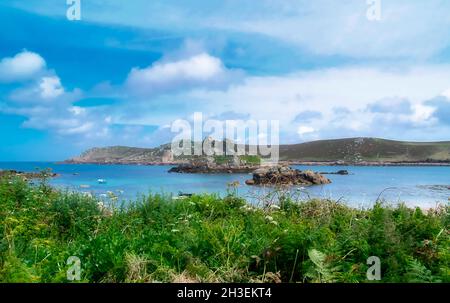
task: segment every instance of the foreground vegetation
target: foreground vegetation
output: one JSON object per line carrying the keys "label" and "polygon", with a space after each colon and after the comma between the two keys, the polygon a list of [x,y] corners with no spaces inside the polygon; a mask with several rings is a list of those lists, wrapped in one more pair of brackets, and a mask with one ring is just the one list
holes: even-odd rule
{"label": "foreground vegetation", "polygon": [[282,199],[280,204],[254,208],[232,193],[223,199],[212,195],[195,196],[175,201],[169,196],[153,195],[126,206],[103,205],[96,200],[82,195],[55,191],[44,182],[32,187],[21,178],[5,177],[0,179],[0,282],[66,282],[67,260],[72,255],[81,259],[81,282],[327,282],[367,282],[368,257],[377,256],[381,259],[382,282],[450,282],[450,265],[449,206],[444,206],[427,212],[402,206],[390,207],[379,203],[369,210],[355,210],[333,201],[319,201],[295,202],[288,198]]}

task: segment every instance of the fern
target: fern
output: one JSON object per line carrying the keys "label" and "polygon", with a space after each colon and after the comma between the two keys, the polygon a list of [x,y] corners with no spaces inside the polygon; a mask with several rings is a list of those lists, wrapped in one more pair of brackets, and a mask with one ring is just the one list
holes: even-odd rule
{"label": "fern", "polygon": [[308,255],[314,266],[309,267],[306,273],[306,276],[311,279],[313,283],[331,283],[335,282],[339,276],[338,269],[339,271],[340,267],[331,267],[331,264],[326,260],[327,256],[323,253],[315,249],[308,250]]}
{"label": "fern", "polygon": [[414,283],[439,283],[441,282],[438,278],[433,276],[430,270],[429,270],[417,260],[413,259],[408,262],[408,272],[405,276],[407,280],[407,282]]}

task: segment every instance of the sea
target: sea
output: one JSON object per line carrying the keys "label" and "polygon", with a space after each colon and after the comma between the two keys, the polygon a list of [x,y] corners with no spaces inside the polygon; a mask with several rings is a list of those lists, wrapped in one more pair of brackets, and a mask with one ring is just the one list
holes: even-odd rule
{"label": "sea", "polygon": [[[247,186],[244,181],[252,178],[251,174],[189,174],[167,173],[171,166],[119,165],[63,164],[48,162],[0,162],[0,169],[7,170],[11,169],[28,172],[50,168],[60,176],[51,179],[48,183],[61,190],[81,192],[103,199],[110,199],[113,193],[124,204],[150,194],[164,194],[176,197],[180,195],[207,193],[223,196],[232,191],[245,198],[251,203],[258,204],[270,201],[276,202],[281,195],[289,195],[298,200],[307,200],[311,198],[332,199],[353,207],[368,208],[378,201],[394,205],[400,203],[404,203],[411,207],[429,208],[441,204],[448,205],[450,201],[450,167],[446,166],[304,166],[292,166],[301,170],[311,170],[319,172],[335,172],[339,170],[348,170],[350,175],[326,175],[332,182],[331,184],[306,187],[297,186],[282,190],[276,190],[272,187],[263,187]],[[100,178],[105,182],[99,182]]]}

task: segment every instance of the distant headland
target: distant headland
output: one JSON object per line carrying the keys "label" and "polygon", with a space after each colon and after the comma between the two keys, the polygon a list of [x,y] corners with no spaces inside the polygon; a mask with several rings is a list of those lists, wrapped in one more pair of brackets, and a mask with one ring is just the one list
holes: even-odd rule
{"label": "distant headland", "polygon": [[[450,141],[444,142],[411,142],[397,141],[375,138],[344,138],[346,139],[321,140],[297,144],[279,146],[279,154],[280,164],[287,165],[330,165],[334,166],[347,165],[374,166],[410,166],[414,165],[433,166],[450,166]],[[250,156],[229,156],[226,151],[220,156],[174,156],[171,150],[171,144],[165,144],[155,148],[142,148],[119,146],[112,147],[94,148],[88,150],[77,157],[64,161],[64,163],[83,164],[123,164],[146,165],[173,165],[192,164],[198,162],[222,166],[227,166],[236,168],[245,167],[251,168],[264,159],[258,155]],[[203,143],[207,140],[214,140],[207,137]],[[247,151],[249,146],[243,146]]]}

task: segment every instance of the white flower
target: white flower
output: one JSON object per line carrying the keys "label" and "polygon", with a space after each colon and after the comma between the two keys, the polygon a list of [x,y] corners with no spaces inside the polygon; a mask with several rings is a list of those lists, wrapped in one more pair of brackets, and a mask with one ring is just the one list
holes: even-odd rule
{"label": "white flower", "polygon": [[273,217],[269,216],[266,216],[265,219],[269,221],[273,221],[274,220]]}

